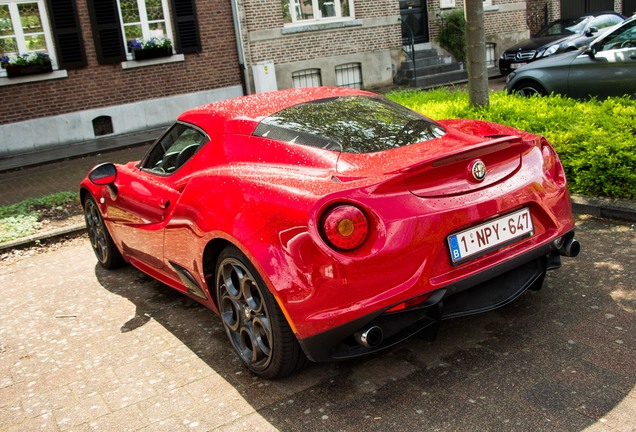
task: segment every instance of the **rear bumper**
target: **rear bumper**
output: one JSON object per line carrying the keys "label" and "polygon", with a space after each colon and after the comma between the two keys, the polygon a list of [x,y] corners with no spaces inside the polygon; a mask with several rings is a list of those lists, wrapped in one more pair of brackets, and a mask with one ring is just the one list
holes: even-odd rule
{"label": "rear bumper", "polygon": [[[427,301],[419,306],[397,312],[387,312],[390,308],[384,308],[332,329],[300,340],[300,344],[308,357],[317,362],[338,360],[358,357],[388,348],[418,333],[431,341],[435,338],[441,320],[490,311],[513,301],[528,289],[540,289],[546,270],[558,268],[560,264],[560,255],[565,254],[552,242],[485,271],[434,291]],[[574,231],[570,231],[564,238],[573,238]]]}

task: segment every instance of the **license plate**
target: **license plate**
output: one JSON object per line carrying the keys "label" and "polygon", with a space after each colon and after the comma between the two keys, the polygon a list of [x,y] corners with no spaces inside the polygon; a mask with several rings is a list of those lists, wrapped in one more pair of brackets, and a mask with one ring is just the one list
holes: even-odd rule
{"label": "license plate", "polygon": [[533,234],[533,226],[531,214],[529,209],[526,208],[449,236],[448,241],[452,261],[455,265],[477,257],[493,249],[513,242]]}
{"label": "license plate", "polygon": [[521,67],[526,65],[528,63],[511,63],[510,66],[511,69],[517,69]]}

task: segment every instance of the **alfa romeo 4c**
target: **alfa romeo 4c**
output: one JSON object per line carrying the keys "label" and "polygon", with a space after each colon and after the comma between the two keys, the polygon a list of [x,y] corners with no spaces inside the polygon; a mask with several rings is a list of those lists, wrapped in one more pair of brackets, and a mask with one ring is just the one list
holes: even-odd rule
{"label": "alfa romeo 4c", "polygon": [[352,358],[382,350],[418,333],[432,340],[441,320],[492,310],[514,300],[528,289],[539,290],[547,270],[559,268],[562,256],[576,256],[580,247],[574,237],[571,205],[563,168],[552,146],[542,137],[497,124],[462,120],[434,121],[372,93],[352,89],[320,88],[285,90],[222,101],[187,111],[162,135],[141,160],[121,165],[103,164],[92,169],[80,187],[89,239],[99,262],[107,269],[128,263],[199,302],[219,315],[233,349],[252,372],[267,379],[284,376],[303,366],[307,359],[318,362]]}

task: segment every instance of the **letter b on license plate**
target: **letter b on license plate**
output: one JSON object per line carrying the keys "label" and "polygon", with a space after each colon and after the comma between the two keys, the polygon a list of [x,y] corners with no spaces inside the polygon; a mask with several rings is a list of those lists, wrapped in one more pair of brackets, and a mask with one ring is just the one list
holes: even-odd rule
{"label": "letter b on license plate", "polygon": [[533,231],[533,225],[530,210],[526,208],[502,217],[501,217],[452,235],[448,237],[448,242],[452,261],[454,265],[477,257],[497,247],[509,244],[522,238],[532,235]]}

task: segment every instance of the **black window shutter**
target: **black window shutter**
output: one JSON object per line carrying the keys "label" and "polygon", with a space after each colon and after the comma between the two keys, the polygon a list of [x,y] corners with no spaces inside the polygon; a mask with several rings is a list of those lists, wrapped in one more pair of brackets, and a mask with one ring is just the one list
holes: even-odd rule
{"label": "black window shutter", "polygon": [[175,48],[177,53],[195,53],[201,51],[201,45],[196,12],[194,0],[172,0],[172,6],[175,18]]}
{"label": "black window shutter", "polygon": [[75,5],[75,0],[47,0],[47,4],[55,42],[59,67],[63,69],[73,69],[85,67],[87,63],[81,31],[77,11]]}
{"label": "black window shutter", "polygon": [[121,24],[117,4],[115,0],[88,0],[88,4],[97,58],[99,64],[111,64],[125,61],[126,57],[121,30]]}

